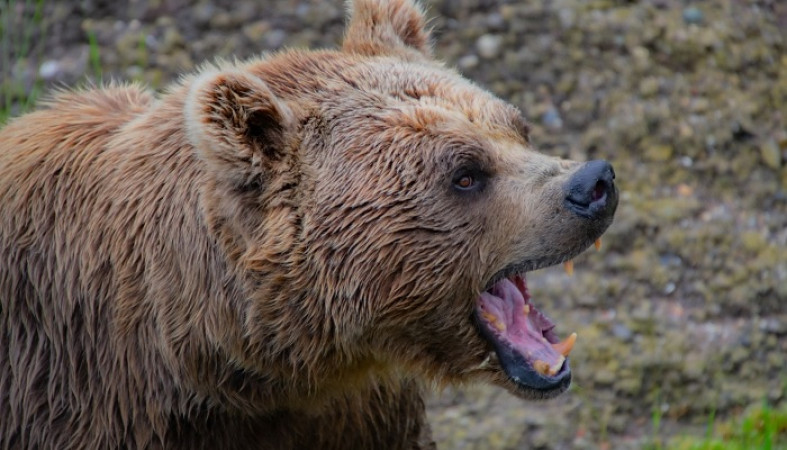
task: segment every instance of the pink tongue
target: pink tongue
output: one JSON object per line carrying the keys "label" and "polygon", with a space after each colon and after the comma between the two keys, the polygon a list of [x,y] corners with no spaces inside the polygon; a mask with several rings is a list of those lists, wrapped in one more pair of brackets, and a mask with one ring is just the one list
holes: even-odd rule
{"label": "pink tongue", "polygon": [[538,361],[546,364],[549,372],[557,373],[565,359],[543,336],[542,318],[537,310],[525,301],[524,295],[514,283],[507,279],[503,279],[492,288],[490,292],[482,292],[480,299],[480,315],[498,338],[506,343],[532,363]]}

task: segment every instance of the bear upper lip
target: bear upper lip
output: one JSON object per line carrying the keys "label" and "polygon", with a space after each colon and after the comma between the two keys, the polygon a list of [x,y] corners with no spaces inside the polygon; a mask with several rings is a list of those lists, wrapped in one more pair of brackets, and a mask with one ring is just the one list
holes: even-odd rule
{"label": "bear upper lip", "polygon": [[506,279],[511,279],[517,276],[525,277],[525,273],[570,261],[575,256],[585,249],[593,241],[585,242],[565,254],[528,260],[510,265],[493,275],[484,287],[482,291],[488,291],[494,287],[500,281]]}
{"label": "bear upper lip", "polygon": [[536,308],[531,301],[524,274],[518,273],[513,275],[498,277],[489,289],[481,293],[476,304],[475,317],[480,333],[491,345],[503,370],[511,381],[520,389],[526,389],[544,392],[559,392],[568,387],[571,375],[567,357],[573,347],[576,337],[575,332],[561,343],[554,330],[555,324]]}

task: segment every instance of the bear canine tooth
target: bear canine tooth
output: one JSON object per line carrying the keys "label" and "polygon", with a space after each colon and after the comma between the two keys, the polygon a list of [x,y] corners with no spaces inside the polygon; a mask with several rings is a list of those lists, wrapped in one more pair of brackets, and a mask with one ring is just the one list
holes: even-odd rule
{"label": "bear canine tooth", "polygon": [[529,314],[531,310],[530,305],[526,304],[525,304],[522,309],[523,315],[525,316],[529,315]]}
{"label": "bear canine tooth", "polygon": [[573,260],[569,260],[564,263],[564,269],[566,273],[570,276],[572,276],[574,272],[574,265]]}
{"label": "bear canine tooth", "polygon": [[567,357],[572,350],[577,338],[577,334],[578,333],[574,332],[564,340],[558,343],[552,344],[552,348],[565,357]]}
{"label": "bear canine tooth", "polygon": [[480,369],[486,369],[490,367],[491,367],[490,360],[491,362],[492,354],[488,353],[485,359],[481,362],[477,368]]}
{"label": "bear canine tooth", "polygon": [[602,242],[601,238],[599,238],[595,240],[594,244],[595,248],[597,251],[601,249],[602,243]]}

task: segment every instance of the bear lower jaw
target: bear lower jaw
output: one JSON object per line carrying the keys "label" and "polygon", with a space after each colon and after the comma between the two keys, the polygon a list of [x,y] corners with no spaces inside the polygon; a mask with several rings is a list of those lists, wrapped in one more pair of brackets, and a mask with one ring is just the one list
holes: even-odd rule
{"label": "bear lower jaw", "polygon": [[492,350],[486,359],[479,368],[505,374],[505,379],[501,380],[515,395],[527,398],[551,398],[565,391],[570,384],[571,373],[567,357],[573,347],[576,337],[575,333],[560,343],[554,331],[555,324],[545,316],[531,303],[524,275],[519,274],[499,280],[489,289],[479,296],[475,313],[475,320],[481,336],[491,345]]}

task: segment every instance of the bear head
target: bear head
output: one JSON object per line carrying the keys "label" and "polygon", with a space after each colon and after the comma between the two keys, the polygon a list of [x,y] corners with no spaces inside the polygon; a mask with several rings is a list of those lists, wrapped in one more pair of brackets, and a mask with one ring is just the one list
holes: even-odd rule
{"label": "bear head", "polygon": [[204,168],[203,207],[208,227],[235,272],[243,279],[244,344],[228,351],[243,370],[301,385],[311,394],[340,391],[357,379],[416,376],[441,384],[477,380],[491,381],[524,398],[551,398],[568,388],[571,375],[567,358],[575,336],[559,342],[554,324],[532,304],[524,273],[567,261],[594,243],[610,224],[618,201],[611,165],[600,160],[582,164],[537,153],[530,142],[529,127],[518,110],[433,59],[423,11],[409,0],[357,0],[351,6],[349,27],[341,50],[310,51],[290,50],[242,64],[218,63],[190,80],[184,114],[188,135]]}

